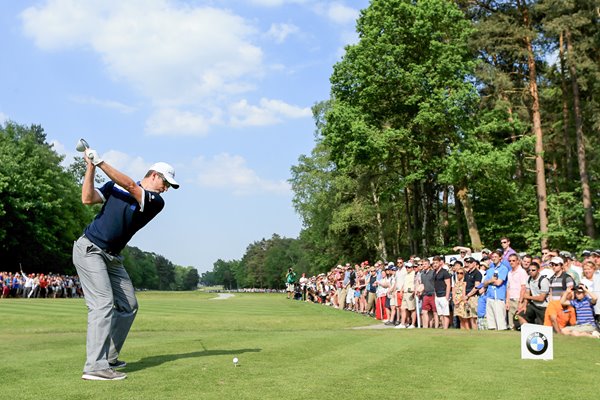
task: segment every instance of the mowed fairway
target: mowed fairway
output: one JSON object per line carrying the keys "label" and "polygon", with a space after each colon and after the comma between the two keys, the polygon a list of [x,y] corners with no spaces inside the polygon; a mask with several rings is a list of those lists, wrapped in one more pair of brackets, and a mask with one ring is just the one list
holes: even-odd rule
{"label": "mowed fairway", "polygon": [[[141,292],[138,296],[141,309],[121,355],[129,364],[123,371],[129,375],[127,380],[115,382],[89,382],[80,379],[85,353],[86,309],[83,299],[0,299],[0,355],[1,399],[258,399],[422,399],[469,398],[544,399],[597,398],[600,385],[600,339],[555,337],[553,361],[520,360],[520,334],[511,332],[475,332],[430,330],[350,329],[376,323],[373,319],[323,306],[288,300],[282,294],[238,294],[226,300],[212,300],[215,295],[204,293],[175,293]],[[238,368],[231,361],[235,356],[240,360]]]}

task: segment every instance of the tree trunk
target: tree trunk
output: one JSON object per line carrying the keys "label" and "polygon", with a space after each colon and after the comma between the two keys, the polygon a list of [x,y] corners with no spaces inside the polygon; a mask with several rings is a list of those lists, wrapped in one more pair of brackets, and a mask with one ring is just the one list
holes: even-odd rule
{"label": "tree trunk", "polygon": [[420,246],[418,225],[419,217],[419,210],[421,206],[421,202],[420,199],[421,195],[418,182],[414,182],[413,187],[413,208],[412,206],[413,214],[414,238],[413,237],[415,252],[415,254],[419,254],[423,250]]}
{"label": "tree trunk", "polygon": [[441,227],[442,233],[441,231],[442,242],[444,246],[449,246],[449,220],[448,201],[449,197],[448,190],[448,186],[444,186],[443,190],[442,201],[441,219],[442,219]]}
{"label": "tree trunk", "polygon": [[372,199],[376,210],[376,215],[378,235],[378,240],[379,242],[377,246],[379,252],[379,256],[386,261],[388,260],[387,255],[386,243],[385,238],[383,227],[383,219],[381,215],[380,208],[380,199],[373,182],[371,182]]}
{"label": "tree trunk", "polygon": [[483,248],[477,225],[475,219],[474,213],[473,206],[471,202],[467,185],[462,185],[457,192],[457,196],[462,204],[470,238],[471,242],[471,246],[472,250],[476,252],[481,250]]}
{"label": "tree trunk", "polygon": [[456,218],[457,238],[458,245],[463,246],[465,242],[463,232],[463,228],[462,217],[463,213],[462,209],[461,202],[458,196],[458,189],[455,185],[453,189],[454,193],[454,197],[455,211]]}
{"label": "tree trunk", "polygon": [[[531,108],[533,127],[533,133],[536,139],[535,149],[536,173],[536,188],[538,203],[538,210],[541,238],[541,248],[548,247],[548,227],[547,204],[547,194],[544,162],[543,155],[544,151],[543,138],[543,133],[541,121],[539,98],[537,83],[537,76],[534,53],[530,37],[526,35],[524,38],[528,57],[529,79],[529,84],[530,94],[532,98],[532,110]],[[525,27],[530,29],[530,23],[527,6],[520,3],[522,9]]]}
{"label": "tree trunk", "polygon": [[563,133],[563,145],[565,149],[565,171],[566,175],[565,177],[567,181],[571,181],[573,176],[572,165],[572,155],[569,137],[569,116],[568,99],[567,80],[565,68],[564,47],[564,34],[561,32],[559,39],[559,54],[561,66],[561,79],[562,97]]}
{"label": "tree trunk", "polygon": [[427,234],[428,218],[429,216],[427,202],[428,198],[427,193],[425,189],[425,183],[421,180],[421,196],[422,218],[421,233],[422,249],[424,254],[428,254],[429,250]]}
{"label": "tree trunk", "polygon": [[411,254],[416,254],[416,249],[414,245],[413,236],[413,232],[410,201],[410,196],[411,190],[407,187],[404,188],[406,207],[405,205],[407,235]]}
{"label": "tree trunk", "polygon": [[579,89],[572,45],[570,32],[567,28],[566,34],[569,70],[570,70],[573,93],[573,102],[575,117],[576,134],[577,144],[577,153],[579,170],[582,192],[586,233],[590,238],[595,239],[595,230],[592,206],[589,181],[586,164],[585,143],[583,129],[583,124],[580,103],[580,96]]}

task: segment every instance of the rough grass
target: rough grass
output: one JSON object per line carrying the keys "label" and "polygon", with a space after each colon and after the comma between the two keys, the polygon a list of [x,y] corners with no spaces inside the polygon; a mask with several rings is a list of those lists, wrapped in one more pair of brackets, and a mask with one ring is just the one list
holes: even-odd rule
{"label": "rough grass", "polygon": [[[600,340],[587,338],[555,337],[553,361],[520,360],[520,334],[511,332],[476,332],[429,330],[354,330],[349,328],[376,323],[370,318],[317,305],[288,300],[281,294],[239,294],[227,300],[212,300],[213,294],[141,292],[139,296],[140,311],[121,355],[129,364],[124,370],[129,378],[118,382],[89,382],[80,380],[85,353],[86,309],[83,299],[0,299],[0,375],[2,379],[2,398],[11,399],[287,399],[333,399],[343,397],[369,399],[403,398],[412,399],[496,398],[501,399],[596,398],[598,386],[596,379],[600,370]],[[234,367],[232,357],[239,357],[239,367]]]}

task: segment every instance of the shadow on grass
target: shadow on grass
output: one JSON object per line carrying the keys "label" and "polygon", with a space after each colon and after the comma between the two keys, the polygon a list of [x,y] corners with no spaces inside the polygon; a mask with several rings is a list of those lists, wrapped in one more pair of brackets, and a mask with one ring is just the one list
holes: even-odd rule
{"label": "shadow on grass", "polygon": [[128,362],[125,372],[133,372],[158,366],[168,362],[186,358],[192,358],[213,356],[226,355],[237,355],[245,353],[259,352],[263,349],[237,349],[235,350],[206,350],[187,353],[158,355],[146,357],[136,362]]}

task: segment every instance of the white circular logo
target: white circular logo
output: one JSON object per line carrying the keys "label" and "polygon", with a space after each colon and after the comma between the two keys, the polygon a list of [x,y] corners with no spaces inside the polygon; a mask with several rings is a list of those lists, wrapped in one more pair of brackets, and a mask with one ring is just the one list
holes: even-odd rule
{"label": "white circular logo", "polygon": [[548,341],[547,337],[543,334],[539,332],[533,332],[527,337],[526,341],[526,345],[528,349],[532,354],[536,355],[540,355],[544,353],[548,348]]}

